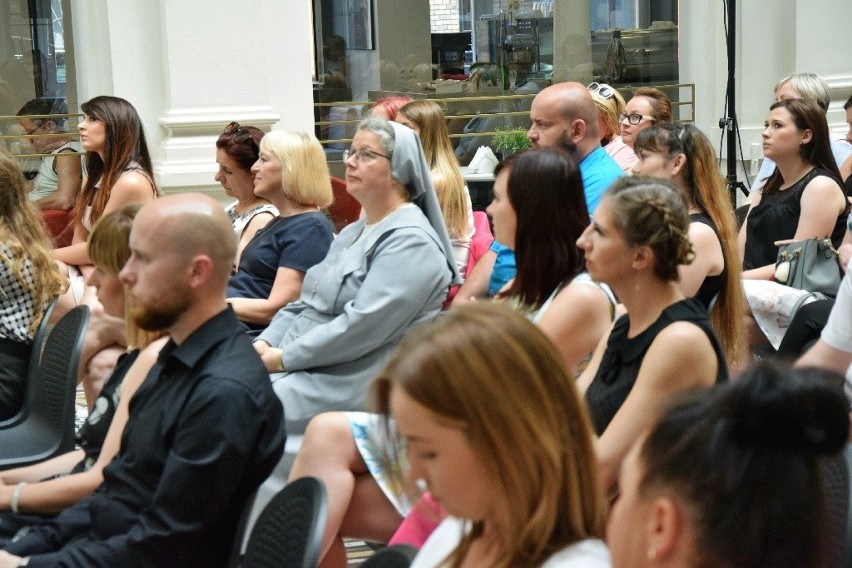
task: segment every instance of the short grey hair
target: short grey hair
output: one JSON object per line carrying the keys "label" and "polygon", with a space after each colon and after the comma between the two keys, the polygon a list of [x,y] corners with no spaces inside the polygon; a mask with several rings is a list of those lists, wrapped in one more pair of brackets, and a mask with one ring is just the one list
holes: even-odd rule
{"label": "short grey hair", "polygon": [[357,131],[366,130],[373,133],[379,138],[379,142],[387,156],[392,156],[395,148],[395,132],[389,122],[383,119],[370,117],[363,120],[358,124]]}
{"label": "short grey hair", "polygon": [[788,83],[799,92],[802,98],[806,100],[813,100],[822,108],[823,112],[827,112],[831,101],[829,86],[823,78],[816,74],[812,73],[795,73],[784,78],[775,85],[775,93],[784,85]]}

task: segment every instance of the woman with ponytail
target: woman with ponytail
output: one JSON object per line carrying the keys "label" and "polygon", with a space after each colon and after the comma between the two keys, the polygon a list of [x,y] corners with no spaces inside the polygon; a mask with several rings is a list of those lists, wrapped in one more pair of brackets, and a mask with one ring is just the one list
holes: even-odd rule
{"label": "woman with ponytail", "polygon": [[727,366],[723,349],[709,323],[706,307],[696,298],[686,298],[678,285],[679,265],[690,263],[695,253],[688,236],[689,221],[686,204],[680,191],[669,183],[653,178],[631,177],[618,179],[607,192],[595,212],[593,221],[577,242],[585,254],[586,268],[593,280],[607,284],[627,309],[627,314],[618,319],[599,344],[588,366],[578,380],[578,388],[585,395],[597,436],[596,445],[602,487],[609,492],[616,484],[621,463],[640,432],[654,422],[659,401],[688,388],[707,386],[727,379]]}
{"label": "woman with ponytail", "polygon": [[[848,435],[849,404],[844,395],[839,374],[834,381],[824,370],[797,370],[763,360],[734,381],[711,390],[698,392],[672,406],[629,453],[622,468],[621,493],[610,514],[608,536],[614,567],[699,566],[707,568],[802,567],[842,566],[845,541],[847,483],[841,453]],[[830,483],[838,464],[841,482]]]}

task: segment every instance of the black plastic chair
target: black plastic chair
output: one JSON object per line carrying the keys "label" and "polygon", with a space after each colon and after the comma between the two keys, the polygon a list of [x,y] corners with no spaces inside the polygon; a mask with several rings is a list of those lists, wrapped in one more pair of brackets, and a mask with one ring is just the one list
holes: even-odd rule
{"label": "black plastic chair", "polygon": [[0,430],[0,470],[36,463],[74,449],[75,397],[79,360],[81,355],[85,333],[89,319],[89,307],[82,305],[71,309],[54,327],[47,338],[32,392],[28,394],[29,411],[22,422],[12,427]]}
{"label": "black plastic chair", "polygon": [[48,321],[56,303],[55,299],[45,310],[31,346],[31,351],[24,396],[24,404],[17,414],[4,420],[0,421],[0,429],[8,428],[16,425],[22,422],[26,417],[29,412],[30,405],[32,404],[33,393],[39,376],[38,372],[43,348],[47,333]]}
{"label": "black plastic chair", "polygon": [[361,564],[361,568],[408,568],[412,562],[417,553],[417,549],[411,545],[405,544],[399,544],[386,547],[378,551]]}
{"label": "black plastic chair", "polygon": [[263,510],[251,531],[242,564],[243,568],[315,568],[319,560],[320,547],[327,516],[327,494],[323,483],[315,477],[306,477],[292,481],[273,497]]}

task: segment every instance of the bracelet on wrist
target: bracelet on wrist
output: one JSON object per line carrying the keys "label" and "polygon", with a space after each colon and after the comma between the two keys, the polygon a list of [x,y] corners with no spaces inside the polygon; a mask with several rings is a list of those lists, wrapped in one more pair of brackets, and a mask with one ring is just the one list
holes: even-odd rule
{"label": "bracelet on wrist", "polygon": [[19,512],[19,502],[21,495],[22,489],[27,483],[22,481],[16,484],[13,490],[10,503],[10,508],[12,512],[18,514]]}
{"label": "bracelet on wrist", "polygon": [[277,361],[276,372],[283,372],[286,370],[285,369],[283,361],[283,350],[279,350],[278,356],[277,357]]}

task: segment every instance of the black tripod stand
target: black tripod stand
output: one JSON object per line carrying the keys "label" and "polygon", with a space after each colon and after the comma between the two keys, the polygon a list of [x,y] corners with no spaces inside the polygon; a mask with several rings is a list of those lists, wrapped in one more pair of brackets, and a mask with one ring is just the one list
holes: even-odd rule
{"label": "black tripod stand", "polygon": [[723,0],[727,7],[726,38],[728,69],[728,77],[726,91],[726,115],[719,120],[719,127],[725,130],[727,138],[727,173],[726,177],[727,187],[733,208],[736,208],[736,197],[738,188],[746,197],[749,193],[744,183],[737,180],[737,149],[738,125],[736,116],[735,95],[735,56],[736,34],[735,30],[736,20],[736,0]]}

